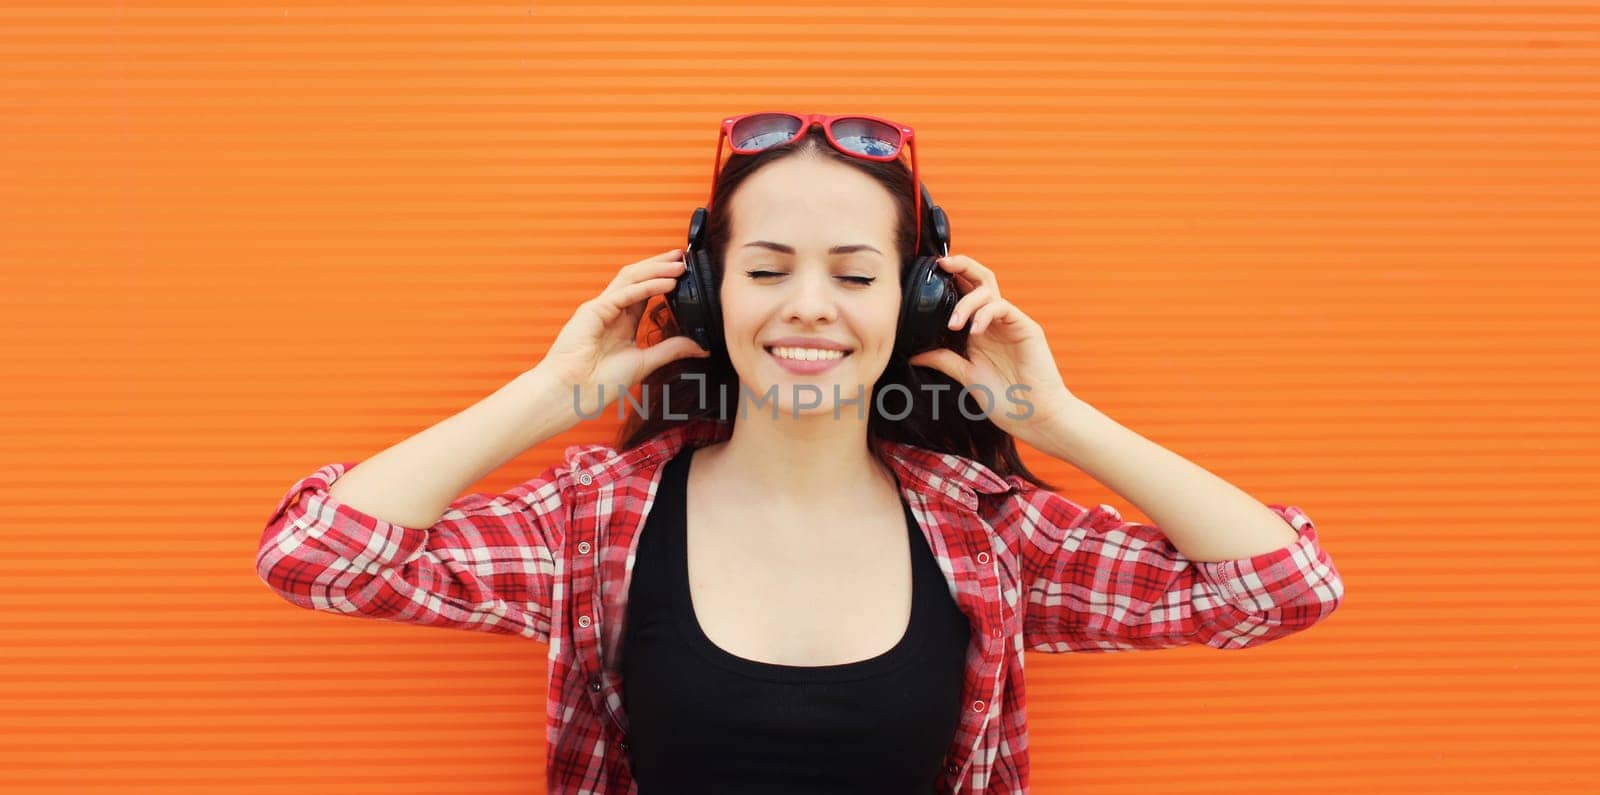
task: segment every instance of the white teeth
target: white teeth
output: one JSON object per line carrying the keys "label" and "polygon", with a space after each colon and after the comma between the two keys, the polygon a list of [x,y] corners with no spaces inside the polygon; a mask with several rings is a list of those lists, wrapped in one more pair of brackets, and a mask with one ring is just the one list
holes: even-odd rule
{"label": "white teeth", "polygon": [[774,355],[780,358],[791,359],[803,361],[816,361],[840,359],[845,355],[845,351],[803,348],[797,347],[775,347],[770,350]]}

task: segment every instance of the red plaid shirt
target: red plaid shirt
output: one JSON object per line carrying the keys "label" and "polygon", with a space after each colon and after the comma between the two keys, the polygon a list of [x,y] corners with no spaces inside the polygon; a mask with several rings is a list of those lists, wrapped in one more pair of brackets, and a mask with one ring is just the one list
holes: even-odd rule
{"label": "red plaid shirt", "polygon": [[[456,500],[432,528],[394,525],[329,498],[328,486],[357,463],[330,463],[293,484],[265,525],[256,560],[258,576],[283,598],[307,609],[392,621],[527,637],[548,644],[547,785],[549,793],[637,793],[626,757],[628,718],[623,712],[617,654],[636,546],[666,463],[686,445],[701,446],[726,438],[731,426],[701,422],[677,427],[627,452],[596,444],[567,447],[564,462],[500,495],[469,494]],[[946,757],[939,793],[1026,794],[1030,775],[1022,652],[1098,652],[1166,648],[1198,642],[1221,650],[1257,646],[1308,628],[1330,614],[1342,600],[1343,583],[1309,518],[1295,506],[1268,505],[1299,533],[1294,544],[1250,558],[1218,562],[1188,561],[1155,526],[1127,523],[1107,504],[1090,510],[1015,477],[1005,478],[966,458],[887,442],[888,458],[955,599],[973,627],[963,687],[964,714]]]}

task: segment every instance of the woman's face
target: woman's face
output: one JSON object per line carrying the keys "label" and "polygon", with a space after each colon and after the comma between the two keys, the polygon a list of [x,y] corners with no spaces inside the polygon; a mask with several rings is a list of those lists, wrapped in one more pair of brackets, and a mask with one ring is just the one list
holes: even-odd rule
{"label": "woman's face", "polygon": [[[763,166],[743,182],[729,201],[732,223],[720,293],[725,335],[731,362],[752,399],[771,401],[768,393],[775,385],[779,416],[818,414],[833,415],[836,398],[861,401],[839,407],[840,418],[855,418],[871,411],[872,387],[884,371],[893,348],[901,296],[898,253],[895,248],[896,202],[880,184],[860,171],[827,159],[798,154]],[[771,405],[750,403],[748,410],[757,416],[771,416]]]}

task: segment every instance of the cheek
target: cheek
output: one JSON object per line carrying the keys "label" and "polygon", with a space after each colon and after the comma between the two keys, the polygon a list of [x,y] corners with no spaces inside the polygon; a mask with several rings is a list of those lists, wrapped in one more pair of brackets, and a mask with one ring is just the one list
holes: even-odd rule
{"label": "cheek", "polygon": [[728,328],[744,328],[750,324],[755,313],[752,307],[753,302],[750,296],[741,295],[737,289],[725,285],[719,293],[719,306],[724,325]]}
{"label": "cheek", "polygon": [[884,339],[886,345],[891,345],[899,323],[900,297],[898,292],[886,292],[886,296],[880,300],[874,310],[875,326],[879,333]]}
{"label": "cheek", "polygon": [[[870,340],[874,347],[886,350],[892,349],[894,338],[898,326],[901,297],[897,289],[872,296],[867,300],[840,302],[840,319],[864,340]],[[759,332],[764,324],[768,323],[777,307],[764,305],[761,294],[741,290],[725,283],[719,295],[724,328],[731,338],[743,338]]]}

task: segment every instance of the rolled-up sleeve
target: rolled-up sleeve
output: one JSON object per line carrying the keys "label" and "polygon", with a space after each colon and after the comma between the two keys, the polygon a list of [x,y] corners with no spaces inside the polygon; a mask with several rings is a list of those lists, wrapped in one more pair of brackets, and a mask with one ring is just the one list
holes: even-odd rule
{"label": "rolled-up sleeve", "polygon": [[1224,650],[1258,646],[1309,628],[1331,614],[1342,601],[1345,587],[1310,518],[1299,507],[1274,504],[1267,506],[1296,530],[1296,540],[1284,547],[1244,559],[1204,562],[1188,560],[1156,526],[1124,521],[1112,506],[1101,504],[1089,510],[1051,491],[1027,485],[1016,493],[1023,536],[1022,576],[1025,588],[1024,641],[1027,649],[1048,652],[1098,652],[1166,648],[1198,643]]}
{"label": "rolled-up sleeve", "polygon": [[357,463],[329,463],[296,482],[278,503],[261,534],[255,562],[258,577],[284,599],[303,608],[360,617],[472,631],[517,635],[549,643],[552,591],[570,510],[566,468],[558,465],[500,495],[472,493],[455,500],[432,527],[418,529],[390,523],[336,500],[327,490]]}

